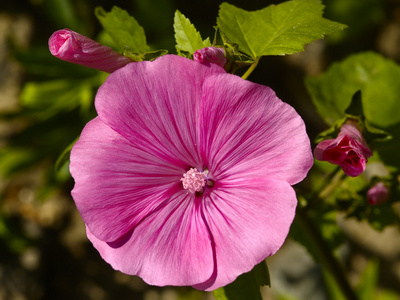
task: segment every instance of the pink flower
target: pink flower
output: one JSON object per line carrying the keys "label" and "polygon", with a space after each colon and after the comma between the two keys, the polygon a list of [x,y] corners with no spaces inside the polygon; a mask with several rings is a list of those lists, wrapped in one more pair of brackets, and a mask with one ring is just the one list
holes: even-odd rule
{"label": "pink flower", "polygon": [[108,47],[100,44],[87,37],[68,29],[62,29],[64,30],[59,30],[53,33],[49,40],[49,47],[51,54],[65,61],[85,66],[90,68],[94,68],[106,72],[111,73],[133,61]]}
{"label": "pink flower", "polygon": [[87,227],[87,235],[104,259],[115,269],[125,273],[140,276],[151,285],[190,285],[203,290],[212,290],[231,282],[237,277],[276,252],[284,242],[294,217],[297,200],[292,185],[299,182],[305,177],[313,162],[309,141],[303,121],[291,106],[282,102],[270,88],[246,81],[213,64],[208,66],[174,55],[165,55],[152,62],[137,62],[112,73],[98,91],[95,102],[98,116],[87,124],[71,153],[70,171],[75,180],[72,195]]}
{"label": "pink flower", "polygon": [[333,164],[339,165],[348,176],[355,177],[361,174],[366,169],[367,158],[372,156],[372,152],[368,147],[362,135],[357,126],[354,123],[350,122],[343,125],[336,139],[330,139],[320,142],[314,150],[314,155],[317,160],[327,161]]}
{"label": "pink flower", "polygon": [[381,204],[387,201],[388,197],[389,197],[389,193],[388,189],[384,183],[380,182],[378,182],[368,190],[367,195],[367,199],[369,203],[369,204],[374,205]]}
{"label": "pink flower", "polygon": [[223,68],[227,62],[224,49],[223,48],[211,47],[206,47],[196,51],[193,55],[193,60],[204,64],[213,63],[218,65]]}

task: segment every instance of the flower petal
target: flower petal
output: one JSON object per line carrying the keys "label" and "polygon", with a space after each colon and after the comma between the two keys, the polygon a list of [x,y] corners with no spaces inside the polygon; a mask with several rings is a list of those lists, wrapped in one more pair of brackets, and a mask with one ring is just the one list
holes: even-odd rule
{"label": "flower petal", "polygon": [[240,178],[244,175],[260,176],[282,180],[294,184],[304,179],[313,162],[309,139],[306,132],[304,122],[293,108],[280,100],[270,88],[246,81],[236,76],[228,74],[221,74],[208,77],[203,86],[203,104],[200,119],[200,127],[202,131],[201,142],[202,158],[208,161],[208,166],[212,175],[220,179],[228,176],[232,178]]}
{"label": "flower petal", "polygon": [[214,266],[210,237],[201,215],[198,202],[188,193],[182,191],[164,207],[145,218],[137,227],[120,241],[113,243],[106,243],[98,239],[87,229],[87,235],[104,260],[111,264],[113,268],[127,274],[139,276],[149,284],[160,286],[171,285],[193,285],[206,280],[211,276]]}
{"label": "flower petal", "polygon": [[198,129],[196,125],[200,104],[202,84],[207,76],[211,74],[226,72],[216,65],[206,66],[182,57],[170,55],[165,55],[152,62],[138,62],[127,66],[110,75],[100,88],[96,97],[95,105],[100,118],[108,125],[130,141],[135,141],[137,147],[155,155],[167,157],[173,164],[184,167],[196,167],[200,169],[203,167],[197,150]]}
{"label": "flower petal", "polygon": [[287,182],[256,178],[248,180],[216,187],[216,190],[205,196],[203,200],[204,217],[211,233],[215,246],[216,267],[218,271],[212,280],[193,286],[199,289],[212,290],[230,283],[239,275],[250,270],[267,257],[273,254],[281,247],[285,240],[294,217],[297,202],[294,190]]}
{"label": "flower petal", "polygon": [[79,140],[74,146],[71,152],[71,158],[70,171],[75,180],[75,184],[72,194],[78,209],[91,232],[98,238],[104,241],[114,241],[131,229],[152,211],[164,205],[181,188],[180,179],[184,170],[178,168],[159,158],[136,149],[134,145],[103,123],[98,117],[86,125]]}

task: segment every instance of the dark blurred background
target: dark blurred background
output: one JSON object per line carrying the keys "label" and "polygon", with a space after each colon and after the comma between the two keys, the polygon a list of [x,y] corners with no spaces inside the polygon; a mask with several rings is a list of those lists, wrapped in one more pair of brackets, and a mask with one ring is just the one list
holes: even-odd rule
{"label": "dark blurred background", "polygon": [[[94,7],[103,6],[108,12],[114,4],[126,10],[144,27],[149,45],[154,49],[165,49],[174,54],[173,14],[177,8],[195,25],[204,38],[213,36],[220,2],[212,0],[194,1],[172,0],[16,0],[8,1],[2,0],[0,4],[0,300],[51,299],[121,299],[169,300],[178,299],[213,299],[211,294],[197,291],[190,288],[160,288],[147,286],[140,278],[125,275],[115,271],[99,257],[97,252],[86,239],[84,225],[70,196],[73,184],[63,152],[78,136],[83,127],[95,114],[92,103],[99,81],[98,72],[59,61],[50,55],[47,46],[48,37],[58,29],[69,28],[95,39],[101,38],[101,27],[94,15]],[[285,57],[263,57],[249,80],[273,87],[280,98],[294,106],[306,122],[311,140],[327,127],[317,115],[303,82],[305,76],[317,76],[332,63],[360,51],[373,50],[398,62],[400,58],[400,0],[323,0],[326,7],[324,17],[350,26],[343,32],[308,45],[305,52]],[[272,277],[273,288],[283,291],[265,291],[264,299],[312,299],[304,289],[312,291],[321,299],[325,299],[320,290],[320,282],[314,279],[301,290],[288,288],[288,282],[296,286],[304,275],[291,270],[287,274],[282,272]],[[231,0],[230,3],[247,10],[255,10],[283,1],[253,0]],[[302,267],[309,271],[315,268],[305,252],[296,248],[304,260]],[[292,256],[282,258],[271,262],[275,269],[288,267],[284,265]],[[399,252],[387,254],[394,259],[390,263],[398,263]],[[369,252],[368,244],[357,244],[361,252]],[[393,279],[386,279],[392,287],[399,282]],[[288,292],[293,292],[291,298],[284,298]],[[84,88],[79,88],[82,81],[87,82]]]}

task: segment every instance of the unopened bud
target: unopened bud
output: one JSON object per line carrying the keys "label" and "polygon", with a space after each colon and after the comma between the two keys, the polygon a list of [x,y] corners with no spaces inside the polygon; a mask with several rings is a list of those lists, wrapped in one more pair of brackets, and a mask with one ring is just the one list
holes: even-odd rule
{"label": "unopened bud", "polygon": [[53,33],[49,40],[49,47],[51,54],[65,61],[85,66],[90,68],[94,68],[106,72],[111,73],[131,62],[131,59],[120,54],[109,47],[102,45],[95,41],[87,37],[68,29],[62,29],[64,30],[59,30]]}
{"label": "unopened bud", "polygon": [[216,64],[222,67],[224,67],[227,62],[227,58],[226,58],[224,49],[223,48],[213,47],[206,47],[196,51],[193,55],[193,60],[203,64],[212,63]]}

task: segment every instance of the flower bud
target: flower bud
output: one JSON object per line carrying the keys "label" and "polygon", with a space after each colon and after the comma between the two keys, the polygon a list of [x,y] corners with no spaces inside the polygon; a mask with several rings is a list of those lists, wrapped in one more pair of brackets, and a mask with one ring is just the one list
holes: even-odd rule
{"label": "flower bud", "polygon": [[360,175],[366,169],[367,158],[372,156],[372,152],[368,147],[357,125],[351,121],[342,126],[339,134],[336,139],[330,139],[320,142],[314,150],[314,155],[317,160],[326,161],[341,166],[346,175],[353,177]]}
{"label": "flower bud", "polygon": [[51,54],[61,59],[62,60],[107,72],[110,73],[133,61],[131,59],[120,54],[109,47],[102,45],[87,37],[68,29],[64,29],[56,31],[52,34],[49,40],[49,47]]}
{"label": "flower bud", "polygon": [[227,62],[224,49],[223,48],[213,47],[206,47],[196,51],[193,55],[193,60],[203,64],[212,63],[216,64],[222,67],[224,67]]}
{"label": "flower bud", "polygon": [[380,182],[378,182],[368,190],[367,195],[367,199],[369,203],[369,204],[374,205],[381,204],[388,200],[389,194],[389,192],[387,187],[384,183]]}

